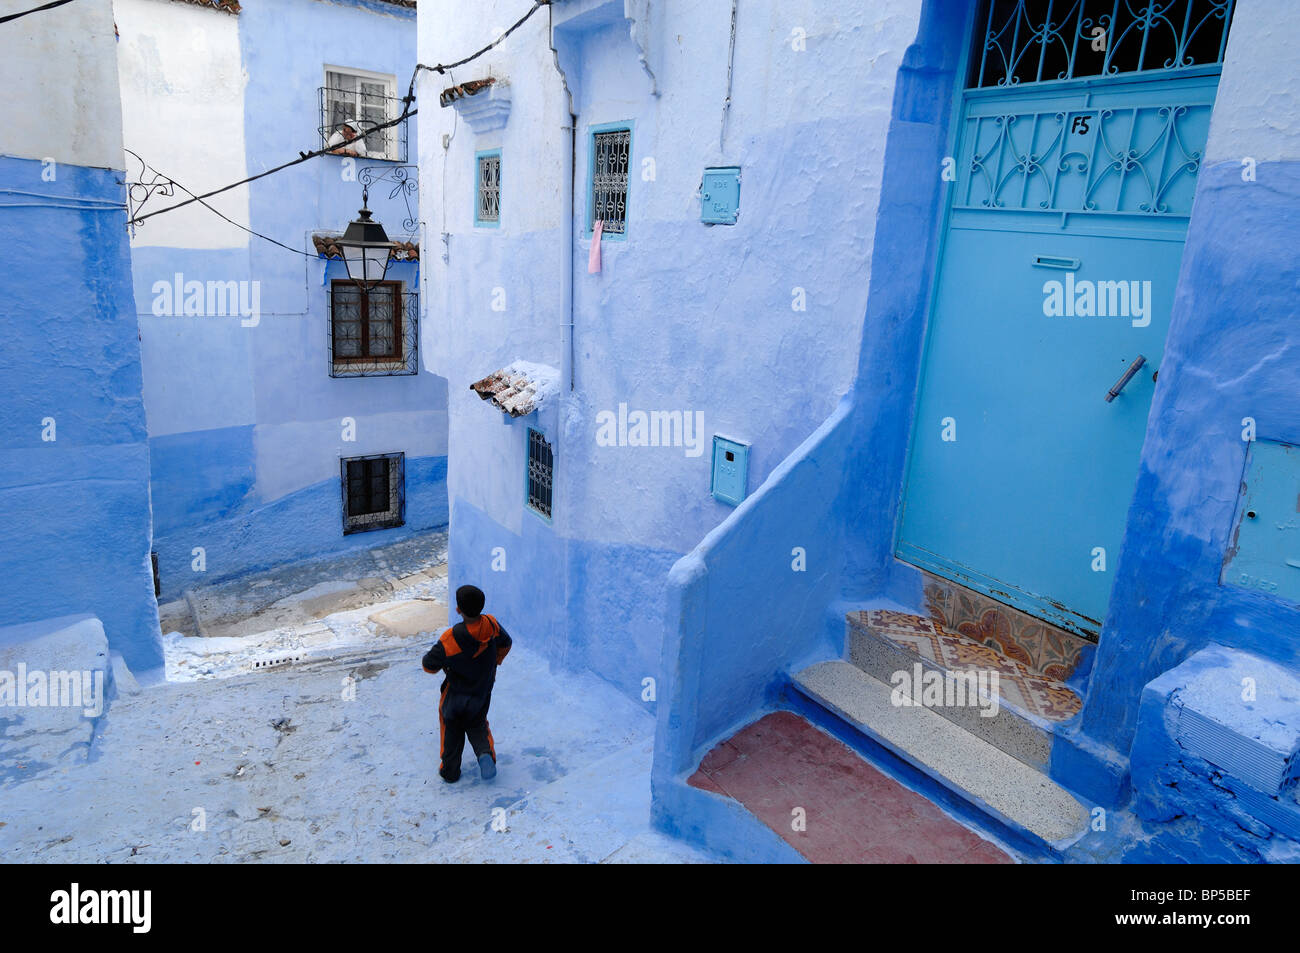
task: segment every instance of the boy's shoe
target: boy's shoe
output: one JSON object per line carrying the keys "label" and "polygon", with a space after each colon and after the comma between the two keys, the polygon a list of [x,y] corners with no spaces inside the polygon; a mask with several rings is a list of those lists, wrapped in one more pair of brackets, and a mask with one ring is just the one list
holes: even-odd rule
{"label": "boy's shoe", "polygon": [[460,774],[450,777],[444,774],[440,770],[439,775],[445,783],[455,783],[459,780]]}
{"label": "boy's shoe", "polygon": [[490,753],[485,753],[478,757],[478,763],[480,768],[481,776],[484,781],[490,781],[496,776],[497,770],[495,761]]}

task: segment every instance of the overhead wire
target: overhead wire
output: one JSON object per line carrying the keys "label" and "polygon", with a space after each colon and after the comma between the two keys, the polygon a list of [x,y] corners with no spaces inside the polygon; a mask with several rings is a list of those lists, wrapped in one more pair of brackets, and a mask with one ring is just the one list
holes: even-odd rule
{"label": "overhead wire", "polygon": [[[550,4],[553,0],[535,0],[533,6],[509,28],[505,30],[490,43],[477,51],[452,63],[431,65],[417,63],[408,86],[407,96],[403,98],[403,111],[395,119],[371,126],[366,131],[366,135],[397,125],[419,112],[410,107],[415,100],[414,90],[418,74],[423,70],[442,74],[450,70],[473,61],[496,47],[532,17],[537,10]],[[334,152],[340,146],[328,146],[309,152],[300,152],[298,157],[280,165],[228,185],[197,195],[178,203],[132,218],[127,224],[137,225],[153,217],[192,204],[271,175],[319,156]]]}
{"label": "overhead wire", "polygon": [[37,7],[0,17],[0,24],[15,20],[36,13],[45,11],[72,2],[72,0],[51,0],[53,1]]}
{"label": "overhead wire", "polygon": [[259,232],[231,218],[205,201],[175,179],[166,175],[147,163],[144,159],[132,150],[123,149],[129,154],[135,157],[142,165],[146,169],[164,177],[173,185],[194,198],[200,204],[230,224],[248,233],[287,250],[294,252],[308,258],[315,258],[320,256],[290,246]]}

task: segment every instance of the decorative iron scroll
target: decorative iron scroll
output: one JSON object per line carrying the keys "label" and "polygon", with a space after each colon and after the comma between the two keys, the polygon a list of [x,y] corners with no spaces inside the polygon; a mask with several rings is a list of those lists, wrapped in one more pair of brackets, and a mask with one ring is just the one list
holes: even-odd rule
{"label": "decorative iron scroll", "polygon": [[385,166],[364,166],[358,172],[358,180],[363,187],[363,205],[367,205],[370,187],[381,183],[391,183],[392,187],[387,197],[390,201],[400,196],[405,200],[406,216],[402,223],[402,228],[409,234],[415,233],[418,227],[418,167],[414,165]]}
{"label": "decorative iron scroll", "polygon": [[975,88],[1015,86],[1026,83],[1155,71],[1177,71],[1192,67],[1221,63],[1235,0],[986,0],[977,22],[972,74],[968,85]]}
{"label": "decorative iron scroll", "polygon": [[1189,215],[1211,111],[1210,104],[1179,104],[1018,113],[1009,115],[968,116],[969,175],[955,208],[1169,216]]}
{"label": "decorative iron scroll", "polygon": [[129,171],[126,183],[126,190],[128,209],[128,223],[134,222],[142,210],[154,196],[172,197],[175,193],[176,183],[150,166],[137,154],[126,148],[125,153],[141,167],[133,176]]}

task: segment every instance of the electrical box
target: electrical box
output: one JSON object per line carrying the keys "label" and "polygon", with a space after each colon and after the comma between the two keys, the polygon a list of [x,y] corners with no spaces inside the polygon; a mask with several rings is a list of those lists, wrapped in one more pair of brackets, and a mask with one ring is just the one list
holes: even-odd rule
{"label": "electrical box", "polygon": [[740,167],[722,167],[720,168],[707,168],[704,172],[701,187],[701,221],[708,224],[721,224],[732,225],[736,224],[738,214],[740,185]]}
{"label": "electrical box", "polygon": [[1300,604],[1300,447],[1278,442],[1259,440],[1251,443],[1237,509],[1236,524],[1221,578],[1222,583],[1259,592]]}
{"label": "electrical box", "polygon": [[748,464],[749,446],[720,436],[715,435],[713,445],[712,494],[719,501],[733,505],[737,505],[745,499],[747,490]]}

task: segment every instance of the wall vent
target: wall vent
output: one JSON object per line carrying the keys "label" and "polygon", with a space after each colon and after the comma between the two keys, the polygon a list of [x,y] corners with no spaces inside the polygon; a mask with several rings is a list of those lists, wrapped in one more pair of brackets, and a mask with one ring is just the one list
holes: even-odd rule
{"label": "wall vent", "polygon": [[1291,778],[1297,762],[1296,752],[1273,748],[1191,708],[1183,707],[1178,711],[1177,738],[1179,745],[1258,791],[1277,794]]}

